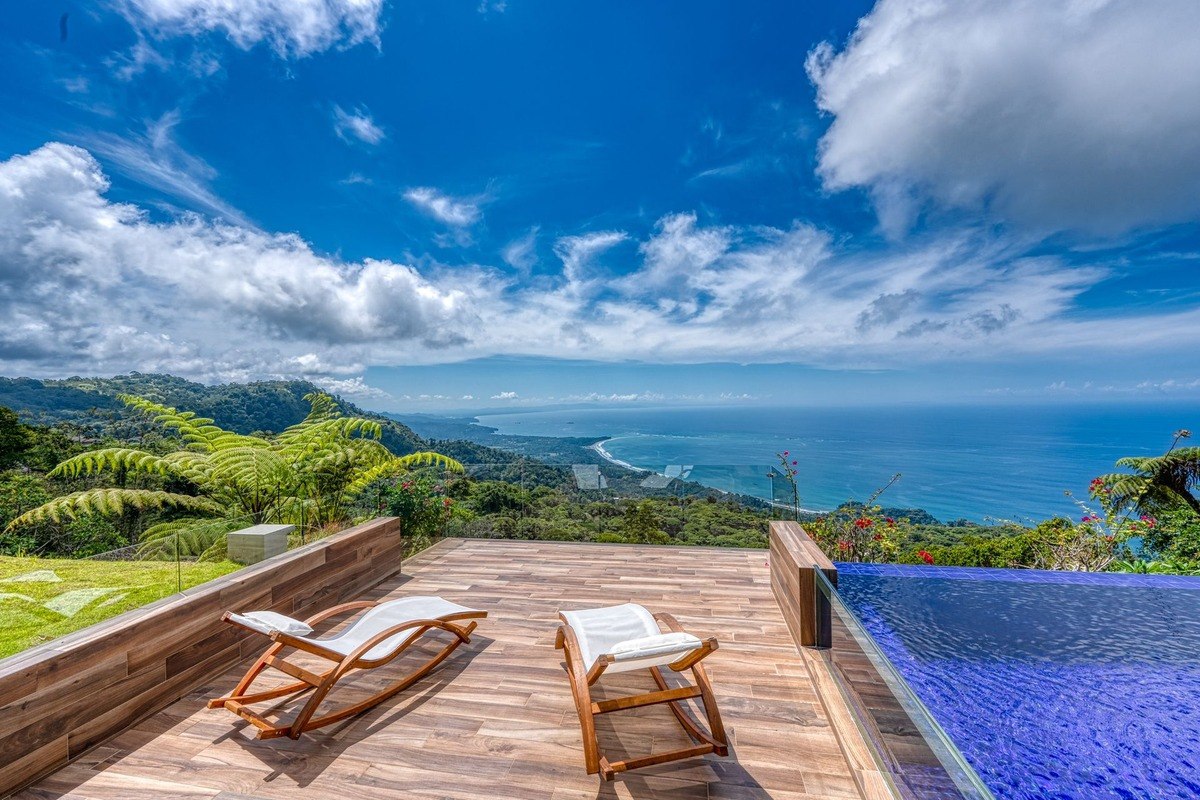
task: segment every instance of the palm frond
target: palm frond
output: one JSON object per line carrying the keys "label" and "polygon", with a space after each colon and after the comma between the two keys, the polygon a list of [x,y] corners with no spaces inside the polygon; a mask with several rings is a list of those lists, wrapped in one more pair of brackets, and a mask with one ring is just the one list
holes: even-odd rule
{"label": "palm frond", "polygon": [[49,474],[54,477],[74,478],[83,475],[89,475],[106,470],[115,471],[124,470],[128,472],[143,474],[153,474],[167,476],[180,475],[171,459],[132,448],[113,447],[86,452],[66,460],[58,465]]}
{"label": "palm frond", "polygon": [[52,500],[16,518],[9,523],[7,530],[12,530],[25,525],[45,521],[59,522],[90,514],[106,517],[120,516],[126,509],[148,510],[184,509],[200,514],[217,515],[222,513],[223,507],[206,498],[155,490],[137,489],[101,488],[72,493]]}
{"label": "palm frond", "polygon": [[432,452],[420,452],[401,457],[395,457],[364,471],[346,487],[346,494],[350,497],[358,496],[376,481],[408,471],[416,467],[439,466],[448,472],[461,473],[465,471],[460,463],[446,456]]}
{"label": "palm frond", "polygon": [[138,550],[139,557],[146,559],[204,558],[208,554],[224,554],[226,536],[231,531],[253,524],[253,520],[246,518],[207,519],[183,518],[151,527],[144,532]]}
{"label": "palm frond", "polygon": [[128,406],[154,419],[156,423],[179,433],[188,444],[203,449],[209,449],[212,441],[226,431],[215,425],[212,419],[200,417],[193,412],[181,412],[172,407],[166,406],[135,395],[122,394],[117,397]]}
{"label": "palm frond", "polygon": [[438,466],[449,472],[460,474],[465,472],[463,465],[454,459],[436,452],[428,451],[421,451],[397,458],[406,468],[410,469],[420,466]]}

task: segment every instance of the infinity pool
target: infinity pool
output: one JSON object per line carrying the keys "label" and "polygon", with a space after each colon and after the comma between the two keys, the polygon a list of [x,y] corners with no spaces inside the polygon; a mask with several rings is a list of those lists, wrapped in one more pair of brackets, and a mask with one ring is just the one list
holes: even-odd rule
{"label": "infinity pool", "polygon": [[840,595],[997,797],[1030,800],[1050,798],[1124,798],[1141,800],[1200,797],[1200,578],[838,563]]}

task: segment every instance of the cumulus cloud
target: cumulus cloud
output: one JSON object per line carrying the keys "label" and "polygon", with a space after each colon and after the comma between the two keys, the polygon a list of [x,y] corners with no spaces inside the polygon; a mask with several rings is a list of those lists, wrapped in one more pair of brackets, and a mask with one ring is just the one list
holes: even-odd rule
{"label": "cumulus cloud", "polygon": [[386,136],[384,130],[376,123],[367,109],[363,106],[349,113],[336,104],[333,109],[333,119],[335,132],[344,141],[349,142],[356,140],[373,145],[379,144]]}
{"label": "cumulus cloud", "polygon": [[503,391],[491,396],[490,399],[495,400],[512,400],[518,398],[518,393],[514,391]]}
{"label": "cumulus cloud", "polygon": [[391,395],[386,391],[366,384],[364,378],[360,376],[347,379],[321,378],[315,381],[322,388],[333,394],[354,398],[376,400],[382,400],[391,399]]}
{"label": "cumulus cloud", "polygon": [[873,195],[884,228],[897,235],[908,229],[923,207],[984,210],[995,218],[1042,230],[1068,230],[1105,235],[1195,219],[1200,213],[1200,94],[1200,5],[1193,0],[1162,0],[1149,4],[1135,0],[879,0],[839,53],[827,42],[811,52],[807,65],[820,108],[834,117],[820,144],[819,171],[828,189],[865,188]]}
{"label": "cumulus cloud", "polygon": [[168,223],[152,223],[141,209],[105,199],[108,182],[96,161],[83,149],[55,143],[0,164],[0,272],[5,288],[0,305],[8,324],[0,334],[0,357],[9,363],[36,362],[78,365],[90,361],[92,370],[113,370],[143,363],[206,376],[231,377],[247,372],[313,371],[312,353],[319,348],[324,360],[361,363],[361,359],[347,355],[373,343],[406,342],[436,349],[456,345],[471,322],[469,293],[486,282],[482,272],[462,273],[442,286],[405,265],[370,259],[352,265],[317,255],[298,236],[273,234],[187,215]]}
{"label": "cumulus cloud", "polygon": [[[564,279],[517,282],[511,271],[479,266],[415,266],[377,259],[349,262],[316,253],[302,238],[188,214],[159,223],[138,207],[108,199],[108,180],[94,158],[84,149],[54,142],[0,165],[0,373],[33,375],[160,370],[202,379],[234,380],[296,374],[368,394],[371,387],[355,382],[367,365],[439,363],[499,354],[663,362],[790,361],[832,367],[890,367],[959,360],[1005,359],[1029,355],[1092,356],[1099,341],[1109,354],[1195,352],[1200,310],[1181,307],[1081,313],[1079,297],[1110,277],[1105,265],[1071,266],[1056,256],[1034,255],[988,226],[913,236],[883,252],[861,249],[803,221],[783,228],[703,225],[694,213],[667,215],[641,241],[617,230],[559,238],[554,247],[564,265]],[[602,270],[596,262],[611,247],[630,242],[625,270]]]}
{"label": "cumulus cloud", "polygon": [[477,202],[473,200],[455,198],[431,187],[414,187],[404,192],[404,198],[425,213],[445,224],[454,227],[468,227],[479,220],[481,213]]}
{"label": "cumulus cloud", "polygon": [[215,2],[211,0],[116,0],[117,7],[136,28],[161,37],[221,33],[240,49],[248,49],[264,41],[281,57],[302,57],[337,46],[346,47],[365,42],[378,43],[383,0],[243,0]]}

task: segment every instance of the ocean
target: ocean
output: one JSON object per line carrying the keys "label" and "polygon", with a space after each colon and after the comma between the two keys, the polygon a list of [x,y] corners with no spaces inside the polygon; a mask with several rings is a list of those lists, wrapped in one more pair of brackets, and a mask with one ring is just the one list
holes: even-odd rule
{"label": "ocean", "polygon": [[479,422],[507,435],[613,437],[602,446],[612,460],[670,475],[690,466],[686,476],[709,486],[768,498],[780,496],[768,476],[777,452],[787,450],[796,462],[802,507],[819,510],[832,508],[847,500],[865,501],[897,472],[903,476],[876,501],[884,505],[924,509],[942,521],[967,519],[978,522],[1012,520],[1026,523],[1060,515],[1077,518],[1082,511],[1063,493],[1067,490],[1086,501],[1089,479],[1113,470],[1118,457],[1162,454],[1171,444],[1173,432],[1184,427],[1200,434],[1200,410],[1194,403],[1134,403],[969,407],[771,408],[767,407],[595,408],[480,415]]}

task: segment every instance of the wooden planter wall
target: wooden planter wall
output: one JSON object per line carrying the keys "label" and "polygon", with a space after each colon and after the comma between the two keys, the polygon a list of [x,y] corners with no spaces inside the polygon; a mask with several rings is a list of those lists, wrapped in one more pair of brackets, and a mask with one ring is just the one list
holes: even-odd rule
{"label": "wooden planter wall", "polygon": [[224,610],[272,610],[301,618],[353,598],[400,570],[402,550],[399,519],[379,518],[4,659],[0,661],[0,798],[60,767],[93,746],[168,705],[264,647],[264,639],[219,622]]}
{"label": "wooden planter wall", "polygon": [[815,572],[820,569],[833,585],[837,586],[837,569],[797,522],[783,521],[771,521],[769,528],[770,568],[772,590],[794,639],[799,646],[831,647],[832,643],[832,607],[817,587]]}

